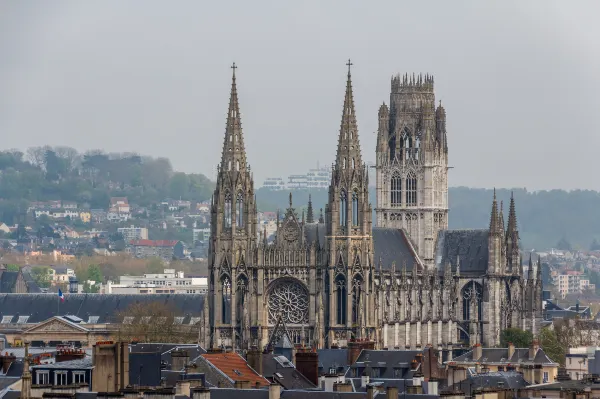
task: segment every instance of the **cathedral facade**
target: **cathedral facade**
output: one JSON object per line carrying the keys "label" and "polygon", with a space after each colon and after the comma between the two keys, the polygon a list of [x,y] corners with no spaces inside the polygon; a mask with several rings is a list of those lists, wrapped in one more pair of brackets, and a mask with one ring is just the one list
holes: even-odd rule
{"label": "cathedral facade", "polygon": [[390,106],[383,104],[379,110],[379,124],[376,153],[377,187],[376,227],[372,226],[373,212],[369,199],[367,167],[362,159],[349,65],[337,149],[325,212],[316,220],[310,201],[307,216],[296,213],[291,193],[287,210],[278,217],[276,238],[271,241],[258,229],[253,177],[246,157],[234,65],[229,107],[218,177],[211,205],[211,234],[209,248],[209,295],[200,334],[204,347],[264,348],[272,344],[279,331],[284,331],[291,344],[304,344],[319,348],[344,347],[354,340],[372,340],[377,348],[417,348],[430,344],[442,351],[477,343],[489,346],[499,345],[501,331],[509,326],[538,331],[542,308],[541,266],[531,264],[525,277],[520,254],[515,205],[513,198],[509,207],[508,222],[505,227],[502,205],[492,198],[489,229],[473,230],[448,230],[448,149],[445,112],[441,104],[435,109],[433,76],[395,76],[391,82]]}

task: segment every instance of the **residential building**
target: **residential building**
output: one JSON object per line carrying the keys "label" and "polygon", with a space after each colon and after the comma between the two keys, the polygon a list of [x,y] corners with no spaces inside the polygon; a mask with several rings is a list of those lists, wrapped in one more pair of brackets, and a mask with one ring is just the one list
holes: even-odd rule
{"label": "residential building", "polygon": [[137,258],[144,258],[157,257],[167,261],[169,261],[175,258],[180,259],[184,257],[184,247],[182,241],[170,240],[153,240],[142,239],[138,240],[131,240],[127,248],[127,251]]}
{"label": "residential building", "polygon": [[148,229],[144,227],[135,227],[133,224],[129,227],[117,228],[117,232],[123,235],[124,240],[127,242],[134,240],[148,240]]}
{"label": "residential building", "polygon": [[158,294],[162,293],[179,294],[202,294],[208,292],[208,279],[205,277],[185,277],[183,271],[176,272],[175,269],[164,269],[164,273],[152,274],[145,274],[142,276],[120,276],[118,285],[109,281],[106,286],[105,293],[110,294],[120,294],[124,293],[131,294]]}
{"label": "residential building", "polygon": [[127,221],[131,216],[129,203],[126,197],[112,197],[110,201],[110,205],[109,209],[107,213],[107,219],[110,221],[116,221],[118,222]]}
{"label": "residential building", "polygon": [[208,241],[210,236],[210,227],[205,227],[207,228],[194,228],[193,231],[193,243],[196,243],[196,241]]}
{"label": "residential building", "polygon": [[448,377],[457,369],[471,369],[477,373],[481,373],[484,367],[490,372],[509,371],[514,371],[521,372],[525,380],[530,384],[541,384],[555,381],[558,374],[558,370],[559,364],[548,357],[540,346],[537,340],[534,340],[529,348],[516,348],[511,342],[507,348],[484,348],[479,344],[475,345],[471,350],[445,363],[448,367]]}
{"label": "residential building", "polygon": [[568,270],[562,274],[560,274],[555,277],[558,284],[558,289],[560,293],[563,298],[568,294],[579,293],[586,289],[590,289],[595,290],[595,284],[590,284],[589,279],[585,278],[583,272],[572,270]]}
{"label": "residential building", "polygon": [[64,284],[69,282],[69,277],[76,277],[74,269],[71,268],[65,265],[56,265],[58,266],[50,265],[50,269],[52,272],[51,280],[53,284]]}

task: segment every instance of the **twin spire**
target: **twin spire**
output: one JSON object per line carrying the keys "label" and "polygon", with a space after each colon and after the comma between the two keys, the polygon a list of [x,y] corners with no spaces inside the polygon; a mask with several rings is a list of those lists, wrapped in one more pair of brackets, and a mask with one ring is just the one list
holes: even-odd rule
{"label": "twin spire", "polygon": [[[236,72],[237,66],[233,62],[232,69],[232,80],[230,97],[222,155],[220,167],[221,171],[246,171],[248,166],[246,157],[236,81]],[[353,96],[351,76],[351,69],[352,63],[349,59],[347,63],[348,71],[346,89],[336,157],[336,164],[339,169],[353,169],[362,167],[362,161]]]}
{"label": "twin spire", "polygon": [[[496,191],[494,187],[494,194],[490,220],[490,234],[499,233],[504,233],[504,218],[502,208],[502,206],[498,212],[498,205],[496,197]],[[518,243],[519,240],[517,222],[515,204],[514,196],[512,192],[511,195],[509,210],[508,222],[505,234],[508,241],[510,239],[514,243]]]}
{"label": "twin spire", "polygon": [[234,62],[232,67],[232,81],[229,106],[228,110],[225,135],[221,163],[220,167],[222,171],[245,171],[247,167],[245,150],[239,106],[235,70],[238,68]]}
{"label": "twin spire", "polygon": [[352,169],[361,167],[362,161],[358,136],[358,131],[353,98],[351,75],[351,69],[352,63],[349,59],[347,63],[348,69],[347,80],[340,131],[336,156],[336,165],[338,169]]}

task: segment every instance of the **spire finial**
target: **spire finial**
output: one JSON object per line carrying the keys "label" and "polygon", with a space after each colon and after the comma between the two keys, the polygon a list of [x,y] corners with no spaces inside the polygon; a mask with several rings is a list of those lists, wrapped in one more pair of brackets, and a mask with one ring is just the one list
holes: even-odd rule
{"label": "spire finial", "polygon": [[234,61],[231,67],[233,71],[233,76],[235,79],[235,71],[238,67],[236,65]]}
{"label": "spire finial", "polygon": [[351,67],[353,64],[351,61],[351,59],[348,59],[348,62],[346,64],[348,67],[348,74],[350,77],[351,71]]}
{"label": "spire finial", "polygon": [[290,191],[289,196],[289,207],[292,208],[292,194]]}

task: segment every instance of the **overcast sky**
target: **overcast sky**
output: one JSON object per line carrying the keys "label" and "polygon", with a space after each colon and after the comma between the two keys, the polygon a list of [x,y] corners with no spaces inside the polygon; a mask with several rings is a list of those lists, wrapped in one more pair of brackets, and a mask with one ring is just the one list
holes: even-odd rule
{"label": "overcast sky", "polygon": [[97,148],[168,157],[176,170],[203,173],[214,179],[223,139],[233,60],[237,63],[238,88],[248,157],[258,187],[267,176],[285,176],[333,161],[340,123],[348,58],[352,58],[355,101],[364,160],[374,161],[378,105],[389,101],[390,77],[397,73],[434,73],[436,98],[442,100],[447,112],[451,186],[600,189],[597,176],[600,141],[600,51],[598,45],[600,37],[600,2],[594,1],[377,1],[159,1],[0,1],[0,147],[6,149],[42,145],[67,145],[82,150]]}

